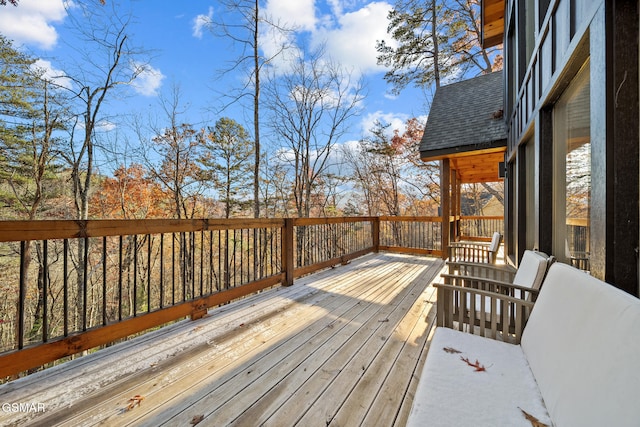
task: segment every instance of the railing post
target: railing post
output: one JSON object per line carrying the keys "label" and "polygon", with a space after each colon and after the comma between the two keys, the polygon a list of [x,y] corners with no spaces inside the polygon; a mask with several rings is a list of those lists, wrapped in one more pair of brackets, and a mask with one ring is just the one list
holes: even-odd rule
{"label": "railing post", "polygon": [[293,285],[294,279],[294,223],[292,218],[284,218],[284,224],[281,235],[282,261],[282,271],[285,276],[283,286],[289,286]]}
{"label": "railing post", "polygon": [[442,252],[442,259],[447,259],[447,252],[451,236],[450,232],[451,198],[451,172],[449,159],[445,158],[441,162],[440,184],[441,188],[441,204],[442,226],[442,240],[441,244]]}
{"label": "railing post", "polygon": [[379,252],[380,244],[380,217],[375,217],[372,221],[372,236],[373,250],[376,254],[377,253]]}

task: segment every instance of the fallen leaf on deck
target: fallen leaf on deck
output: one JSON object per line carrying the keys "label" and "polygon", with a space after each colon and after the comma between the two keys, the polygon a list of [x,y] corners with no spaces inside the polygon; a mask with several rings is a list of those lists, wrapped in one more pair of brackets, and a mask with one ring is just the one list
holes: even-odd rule
{"label": "fallen leaf on deck", "polygon": [[387,318],[383,319],[377,321],[379,322],[389,322],[389,319]]}
{"label": "fallen leaf on deck", "polygon": [[519,408],[525,417],[532,425],[532,427],[550,427],[546,424],[541,422],[534,416],[528,413],[521,408]]}
{"label": "fallen leaf on deck", "polygon": [[470,366],[475,368],[474,370],[477,372],[487,371],[486,370],[485,366],[481,365],[477,359],[475,362],[475,363],[470,362],[468,358],[461,357],[461,360],[468,364]]}
{"label": "fallen leaf on deck", "polygon": [[444,347],[443,350],[448,353],[451,354],[458,354],[462,353],[462,352],[454,348],[450,347]]}
{"label": "fallen leaf on deck", "polygon": [[204,417],[204,415],[195,415],[197,416],[193,416],[192,420],[190,422],[191,425],[196,425],[202,421],[203,421]]}
{"label": "fallen leaf on deck", "polygon": [[133,398],[129,399],[129,404],[126,409],[126,411],[130,411],[131,410],[136,406],[140,406],[142,400],[144,400],[144,397],[140,395],[135,395]]}

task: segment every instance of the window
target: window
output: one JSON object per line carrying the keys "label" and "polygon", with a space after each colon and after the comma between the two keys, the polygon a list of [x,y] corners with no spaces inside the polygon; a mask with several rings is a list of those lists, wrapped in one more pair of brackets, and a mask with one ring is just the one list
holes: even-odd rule
{"label": "window", "polygon": [[522,84],[529,63],[534,49],[536,33],[535,20],[535,0],[519,0],[518,5],[518,44],[517,48],[518,54],[518,83]]}
{"label": "window", "polygon": [[553,240],[554,255],[562,261],[569,262],[578,267],[587,270],[589,269],[589,236],[591,193],[591,162],[589,60],[587,61],[558,100],[553,110],[554,154],[553,183],[554,181],[553,212],[554,223]]}

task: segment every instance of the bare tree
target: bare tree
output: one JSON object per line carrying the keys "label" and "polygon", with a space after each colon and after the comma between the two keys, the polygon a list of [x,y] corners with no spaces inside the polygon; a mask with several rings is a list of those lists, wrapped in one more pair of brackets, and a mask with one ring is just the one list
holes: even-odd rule
{"label": "bare tree", "polygon": [[370,131],[370,136],[359,141],[358,146],[345,152],[345,157],[353,171],[352,180],[364,195],[368,215],[401,215],[400,201],[403,196],[400,188],[402,177],[402,168],[404,160],[399,154],[397,148],[392,145],[388,133],[389,126],[377,121]]}
{"label": "bare tree", "polygon": [[[153,135],[150,140],[143,144],[143,155],[151,176],[162,184],[164,190],[171,194],[173,201],[173,212],[175,218],[192,218],[199,210],[198,202],[201,198],[204,188],[202,176],[202,170],[198,161],[201,156],[202,143],[198,139],[198,132],[189,124],[181,122],[180,118],[185,112],[181,104],[181,94],[179,86],[173,85],[170,97],[161,96],[160,105],[165,114],[166,122],[151,125]],[[140,133],[139,139],[144,142],[146,137]]]}
{"label": "bare tree", "polygon": [[[72,37],[66,39],[72,51],[76,52],[76,65],[66,67],[64,78],[71,83],[64,86],[77,102],[75,122],[70,124],[69,147],[60,153],[70,167],[76,218],[80,220],[88,219],[89,205],[96,167],[97,131],[106,119],[102,114],[102,108],[111,96],[115,96],[119,88],[131,84],[138,75],[145,70],[145,66],[134,60],[140,52],[133,49],[129,44],[128,30],[130,18],[120,15],[117,3],[112,3],[110,8],[102,7],[98,1],[83,1],[68,8],[68,21]],[[89,251],[84,239],[78,239],[75,263],[77,275],[76,304],[76,328],[86,328],[89,321],[87,317],[88,307],[84,307],[82,295],[89,286],[86,263]]]}
{"label": "bare tree", "polygon": [[288,166],[296,212],[299,217],[308,217],[312,207],[313,196],[320,179],[330,172],[335,146],[349,129],[351,119],[359,113],[361,102],[364,98],[362,82],[354,80],[350,74],[339,66],[322,57],[322,51],[317,51],[307,61],[301,54],[291,66],[291,71],[271,82],[269,86],[268,107],[271,115],[270,126],[275,138],[279,140],[278,160]]}
{"label": "bare tree", "polygon": [[[231,40],[234,45],[241,47],[240,54],[223,69],[219,73],[219,77],[240,71],[246,74],[243,85],[235,91],[222,93],[222,98],[227,100],[222,107],[222,111],[231,105],[240,102],[247,97],[251,99],[254,145],[253,193],[254,201],[254,217],[258,218],[260,214],[260,164],[262,153],[261,145],[260,118],[262,74],[264,67],[288,47],[286,33],[290,31],[266,16],[261,10],[259,0],[224,0],[220,2],[226,10],[227,17],[219,21],[209,23],[215,34]],[[285,35],[278,40],[282,43],[273,51],[266,55],[260,45],[260,38],[268,33]]]}
{"label": "bare tree", "polygon": [[286,182],[287,172],[286,165],[279,161],[274,154],[273,156],[266,155],[261,163],[262,167],[261,182],[261,195],[264,205],[264,213],[266,217],[287,217],[291,216],[290,210],[290,193]]}
{"label": "bare tree", "polygon": [[128,17],[119,16],[115,3],[110,10],[88,2],[82,2],[68,10],[70,24],[74,34],[74,40],[83,45],[71,46],[80,54],[77,59],[78,63],[73,70],[67,70],[65,77],[72,82],[70,89],[79,105],[75,124],[71,129],[69,150],[64,151],[63,155],[71,167],[71,176],[77,219],[87,219],[93,176],[95,169],[97,142],[96,133],[104,119],[101,109],[108,99],[108,95],[115,91],[120,87],[131,84],[139,74],[145,70],[145,66],[133,60],[141,52],[133,49],[129,44],[128,30],[129,22]]}
{"label": "bare tree", "polygon": [[352,146],[347,146],[343,147],[343,156],[349,168],[351,177],[351,181],[357,191],[354,196],[356,203],[352,206],[357,207],[356,214],[363,214],[362,206],[365,207],[364,213],[368,216],[377,216],[381,214],[381,209],[382,203],[380,199],[380,195],[375,177],[375,171],[378,170],[375,165],[375,157],[368,152],[364,146],[365,141],[361,140],[356,147]]}

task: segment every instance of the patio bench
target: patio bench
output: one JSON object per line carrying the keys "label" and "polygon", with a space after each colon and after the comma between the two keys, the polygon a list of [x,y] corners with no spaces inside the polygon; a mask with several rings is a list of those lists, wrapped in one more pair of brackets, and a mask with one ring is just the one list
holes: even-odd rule
{"label": "patio bench", "polygon": [[513,426],[551,425],[560,426],[640,426],[640,409],[637,392],[640,388],[640,371],[637,365],[640,358],[640,300],[573,267],[555,262],[549,269],[523,333],[521,343],[517,345],[476,335],[478,328],[467,328],[470,333],[442,327],[436,328],[421,375],[408,422],[409,426],[440,426],[463,425],[486,426],[506,425]]}

